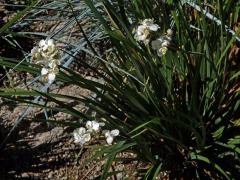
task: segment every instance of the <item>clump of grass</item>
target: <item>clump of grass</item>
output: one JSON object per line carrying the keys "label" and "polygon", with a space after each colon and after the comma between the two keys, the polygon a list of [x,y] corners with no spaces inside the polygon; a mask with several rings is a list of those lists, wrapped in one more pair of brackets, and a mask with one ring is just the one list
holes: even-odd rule
{"label": "clump of grass", "polygon": [[[230,3],[224,4],[220,2],[212,2],[215,9],[215,15],[207,14],[205,8],[189,2],[184,4],[180,2],[157,3],[153,1],[136,1],[124,4],[124,1],[116,1],[114,6],[110,1],[103,1],[105,11],[109,17],[103,16],[90,0],[85,0],[102,24],[105,31],[109,36],[114,50],[106,54],[107,62],[102,63],[108,67],[103,71],[107,73],[105,86],[103,94],[98,94],[102,102],[94,102],[94,106],[100,117],[104,117],[110,125],[119,128],[124,139],[135,144],[130,146],[139,154],[139,158],[153,164],[146,173],[145,178],[155,177],[161,171],[169,171],[171,178],[189,177],[196,178],[218,178],[237,179],[239,168],[239,150],[237,146],[239,137],[238,128],[233,123],[239,118],[237,114],[239,110],[239,94],[236,87],[238,76],[236,71],[232,69],[228,59],[228,51],[237,38],[235,33],[231,31],[225,31],[230,24],[234,24],[238,10],[229,8],[234,4]],[[143,43],[137,43],[132,32],[135,25],[135,35],[139,29],[136,25],[147,19],[153,19],[160,28],[157,35],[149,36],[150,31],[143,31],[149,39]],[[157,53],[148,41],[154,42],[157,38],[162,40],[168,28],[172,28],[174,32],[172,40],[165,46],[168,50],[161,54]],[[114,153],[110,153],[110,159],[112,159]],[[133,23],[129,21],[130,17]]]}

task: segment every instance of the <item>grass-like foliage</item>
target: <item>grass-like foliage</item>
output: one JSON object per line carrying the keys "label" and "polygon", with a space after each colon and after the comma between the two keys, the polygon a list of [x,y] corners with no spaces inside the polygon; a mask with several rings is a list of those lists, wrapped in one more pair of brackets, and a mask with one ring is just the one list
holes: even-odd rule
{"label": "grass-like foliage", "polygon": [[[57,110],[66,112],[81,118],[85,121],[89,119],[95,119],[106,122],[106,126],[120,130],[120,136],[116,138],[115,144],[111,146],[102,146],[100,151],[94,157],[106,155],[107,160],[102,177],[103,180],[109,176],[108,170],[118,153],[129,149],[137,154],[136,160],[149,163],[143,174],[145,179],[154,179],[162,172],[168,172],[170,179],[176,178],[193,179],[239,179],[240,165],[240,144],[239,121],[240,103],[238,62],[231,56],[230,52],[234,43],[240,43],[236,41],[236,36],[227,29],[237,22],[239,11],[239,3],[235,1],[210,1],[208,5],[201,5],[201,1],[193,3],[182,1],[168,1],[164,2],[152,0],[134,0],[130,1],[118,0],[113,1],[103,0],[101,6],[96,7],[93,0],[84,0],[99,21],[103,30],[108,37],[110,50],[100,55],[91,47],[93,57],[100,63],[98,68],[90,65],[86,66],[98,76],[99,81],[89,80],[69,69],[63,67],[57,79],[67,83],[78,85],[91,91],[96,96],[78,98],[49,93],[45,94],[31,91],[32,95],[41,95],[60,105]],[[137,28],[144,19],[152,19],[160,28],[150,37],[150,43],[145,43],[135,39]],[[58,97],[74,99],[85,103],[92,111],[96,112],[96,116],[92,117],[65,105]],[[151,42],[157,38],[166,36],[167,29],[172,29],[173,34],[165,52],[161,55],[152,47]],[[8,91],[2,91],[0,95],[13,95]],[[89,41],[87,46],[92,47]],[[214,15],[214,19],[208,14]],[[14,93],[19,93],[16,89]]]}

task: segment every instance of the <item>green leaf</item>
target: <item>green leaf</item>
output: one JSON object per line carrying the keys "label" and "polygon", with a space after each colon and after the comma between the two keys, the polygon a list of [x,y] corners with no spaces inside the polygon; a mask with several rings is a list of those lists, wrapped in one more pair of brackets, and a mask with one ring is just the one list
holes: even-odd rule
{"label": "green leaf", "polygon": [[144,178],[146,180],[153,180],[157,179],[157,177],[159,174],[162,168],[163,164],[161,163],[159,164],[157,164],[153,166],[150,168],[149,169],[145,175]]}
{"label": "green leaf", "polygon": [[109,173],[108,172],[115,158],[116,154],[117,153],[111,153],[107,155],[108,157],[107,161],[104,166],[103,171],[103,173],[100,179],[101,180],[106,180],[108,176]]}
{"label": "green leaf", "polygon": [[213,162],[206,157],[195,153],[196,152],[191,152],[190,155],[191,160],[196,160],[204,162],[212,166],[220,172],[226,179],[231,180],[231,176],[230,178],[221,167],[217,164]]}
{"label": "green leaf", "polygon": [[221,138],[226,127],[225,126],[221,126],[219,129],[214,132],[213,133],[213,138],[217,139]]}

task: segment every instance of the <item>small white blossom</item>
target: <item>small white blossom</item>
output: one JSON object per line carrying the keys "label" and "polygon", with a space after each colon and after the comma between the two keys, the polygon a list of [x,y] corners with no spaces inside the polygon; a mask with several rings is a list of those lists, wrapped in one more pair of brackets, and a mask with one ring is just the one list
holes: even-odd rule
{"label": "small white blossom", "polygon": [[[169,44],[170,46],[171,41],[171,37],[167,35],[163,36],[162,36],[155,40],[151,42],[151,45],[154,50],[157,50],[158,57],[159,55],[160,57],[166,54],[166,53],[168,49]],[[169,34],[170,36],[170,31],[168,32]],[[172,33],[171,34],[172,36]]]}
{"label": "small white blossom", "polygon": [[168,37],[172,37],[173,35],[173,30],[172,29],[168,29],[167,31],[167,35]]}
{"label": "small white blossom", "polygon": [[39,47],[41,56],[45,58],[52,58],[58,54],[58,50],[55,45],[54,41],[51,39],[47,39],[45,40],[40,40],[39,45],[38,43]]}
{"label": "small white blossom", "polygon": [[160,27],[156,24],[154,24],[153,19],[145,19],[137,28],[135,37],[137,41],[142,41],[146,44],[150,43],[149,42],[149,36],[151,31],[157,31],[159,28]]}
{"label": "small white blossom", "polygon": [[73,134],[74,138],[74,142],[76,143],[80,143],[80,144],[82,147],[85,143],[90,141],[91,139],[91,135],[89,131],[88,133],[84,127],[80,127],[80,128],[74,130]]}
{"label": "small white blossom", "polygon": [[49,40],[40,40],[39,45],[39,47],[44,51],[45,51],[50,48],[54,48],[55,47],[54,42],[52,39],[47,39]]}
{"label": "small white blossom", "polygon": [[156,50],[162,47],[166,47],[170,45],[171,39],[172,38],[165,36],[163,36],[151,42],[152,48]]}
{"label": "small white blossom", "polygon": [[56,74],[52,72],[48,74],[48,83],[51,84],[53,83],[56,77]]}
{"label": "small white blossom", "polygon": [[58,69],[54,69],[48,68],[43,67],[41,71],[42,80],[45,82],[49,82],[47,83],[51,84],[55,81],[56,75]]}
{"label": "small white blossom", "polygon": [[112,131],[106,130],[102,132],[104,133],[106,140],[106,141],[110,146],[113,142],[114,138],[115,137],[119,135],[119,130],[117,129],[113,130],[110,130]]}
{"label": "small white blossom", "polygon": [[157,39],[152,41],[151,44],[151,45],[154,50],[158,50],[161,46],[162,48],[162,41],[163,43],[162,38],[163,37],[161,37]]}
{"label": "small white blossom", "polygon": [[42,57],[40,53],[40,49],[38,47],[34,47],[31,51],[31,61],[34,62],[38,61],[42,61]]}
{"label": "small white blossom", "polygon": [[46,49],[47,46],[46,41],[42,39],[42,40],[39,41],[39,46],[40,48],[44,48],[45,47]]}
{"label": "small white blossom", "polygon": [[48,64],[49,69],[50,68],[55,68],[59,66],[57,65],[60,65],[59,61],[56,59],[51,59]]}
{"label": "small white blossom", "polygon": [[98,132],[100,129],[100,127],[106,125],[103,123],[99,123],[95,121],[87,121],[86,125],[86,129],[87,128],[89,132],[94,132],[92,131]]}
{"label": "small white blossom", "polygon": [[60,65],[59,56],[59,50],[52,39],[47,39],[45,40],[41,39],[37,47],[34,47],[31,51],[31,59],[35,64],[39,64],[42,66],[41,73],[41,78],[43,82],[48,83],[50,84],[54,82],[57,74],[59,71],[59,70],[58,66]]}
{"label": "small white blossom", "polygon": [[167,50],[168,50],[167,47],[164,47],[160,48],[157,52],[158,56],[160,57],[166,54]]}
{"label": "small white blossom", "polygon": [[146,27],[152,31],[157,31],[159,28],[160,27],[156,24],[154,24],[154,20],[152,19],[145,19],[142,23],[142,25]]}
{"label": "small white blossom", "polygon": [[87,121],[86,125],[86,129],[87,128],[89,132],[91,132],[95,131],[95,132],[99,130],[100,126],[98,122],[94,121]]}
{"label": "small white blossom", "polygon": [[42,67],[41,73],[42,77],[43,75],[47,75],[49,71],[47,70],[49,69],[43,68]]}
{"label": "small white blossom", "polygon": [[149,36],[149,32],[145,26],[141,25],[137,28],[136,37],[136,39],[139,41],[146,41],[148,36]]}
{"label": "small white blossom", "polygon": [[31,51],[31,56],[35,56],[36,54],[40,53],[40,49],[38,47],[34,47]]}

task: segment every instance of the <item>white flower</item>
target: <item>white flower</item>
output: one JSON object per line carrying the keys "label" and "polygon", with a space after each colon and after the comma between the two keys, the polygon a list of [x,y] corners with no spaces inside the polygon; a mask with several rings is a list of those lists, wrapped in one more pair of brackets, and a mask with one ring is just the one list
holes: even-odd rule
{"label": "white flower", "polygon": [[40,39],[39,46],[44,52],[48,47],[47,42],[46,41],[42,39],[41,41]]}
{"label": "white flower", "polygon": [[153,23],[153,19],[145,19],[142,23],[142,24],[137,27],[136,34],[135,36],[136,40],[141,41],[142,41],[146,44],[150,43],[149,42],[149,39],[150,31],[156,31],[160,28],[159,27],[158,25]]}
{"label": "white flower", "polygon": [[160,48],[157,52],[158,56],[160,57],[166,54],[167,50],[168,50],[167,47],[164,47]]}
{"label": "white flower", "polygon": [[162,47],[166,47],[170,45],[171,39],[170,37],[165,36],[161,36],[161,37],[151,42],[152,48],[156,50],[157,49],[161,48]]}
{"label": "white flower", "polygon": [[56,56],[54,55],[58,54],[58,51],[55,45],[53,40],[51,39],[47,39],[45,40],[40,40],[39,45],[40,52],[42,56],[46,58]]}
{"label": "white flower", "polygon": [[56,59],[51,59],[48,63],[48,67],[51,68],[55,68],[59,66],[57,65],[60,65],[59,61]]}
{"label": "white flower", "polygon": [[162,47],[166,47],[170,45],[170,41],[166,40],[165,39],[162,43]]}
{"label": "white flower", "polygon": [[47,70],[49,69],[43,68],[42,67],[41,73],[42,77],[43,75],[47,75],[49,71]]}
{"label": "white flower", "polygon": [[56,74],[52,72],[48,74],[48,83],[51,84],[53,83],[56,77]]}
{"label": "white flower", "polygon": [[48,39],[47,41],[47,45],[50,46],[54,46],[54,42],[53,39]]}
{"label": "white flower", "polygon": [[172,37],[173,35],[173,30],[172,29],[168,29],[167,31],[167,35],[168,37]]}
{"label": "white flower", "polygon": [[107,142],[110,146],[111,145],[114,139],[114,137],[118,136],[119,134],[119,130],[117,129],[113,130],[110,131],[108,130],[103,131],[104,134]]}
{"label": "white flower", "polygon": [[159,55],[161,58],[161,56],[166,54],[168,48],[166,48],[170,45],[171,41],[171,37],[167,36],[162,36],[157,39],[151,42],[151,45],[154,50],[157,50],[158,57]]}
{"label": "white flower", "polygon": [[31,51],[31,60],[34,61],[35,64],[39,64],[42,65],[41,73],[42,77],[41,78],[43,82],[51,84],[55,81],[56,77],[56,75],[59,71],[59,70],[58,66],[60,65],[59,56],[59,50],[55,45],[53,40],[51,39],[47,39],[45,40],[41,39],[37,47],[34,47]]}
{"label": "white flower", "polygon": [[98,132],[100,129],[100,127],[106,125],[103,123],[99,123],[95,121],[87,121],[86,125],[86,129],[87,128],[89,132],[94,132],[92,131]]}
{"label": "white flower", "polygon": [[138,26],[136,34],[136,39],[139,41],[145,41],[146,40],[148,35],[149,35],[149,31],[148,30],[145,26],[141,25],[139,26]]}
{"label": "white flower", "polygon": [[152,31],[157,31],[159,28],[160,27],[156,24],[154,24],[154,20],[152,19],[146,19],[142,22],[143,26],[144,26],[151,30]]}
{"label": "white flower", "polygon": [[152,48],[155,50],[157,50],[162,47],[163,38],[161,37],[157,39],[152,41],[151,44]]}
{"label": "white flower", "polygon": [[40,40],[39,45],[40,48],[44,51],[46,51],[48,48],[56,46],[54,45],[54,41],[51,39],[47,39],[49,40]]}
{"label": "white flower", "polygon": [[41,60],[40,49],[38,47],[34,47],[31,51],[31,61],[40,61]]}
{"label": "white flower", "polygon": [[74,142],[76,143],[80,143],[81,146],[85,144],[85,143],[90,141],[91,139],[91,134],[89,132],[88,133],[84,127],[80,127],[80,128],[74,130],[73,134],[74,138]]}
{"label": "white flower", "polygon": [[98,131],[100,126],[99,123],[98,123],[95,121],[87,121],[86,126],[86,127],[90,133],[91,132],[94,131]]}
{"label": "white flower", "polygon": [[52,84],[54,81],[56,77],[56,71],[55,73],[54,69],[51,69],[43,67],[41,70],[41,74],[42,76],[44,81],[50,83],[48,84]]}

